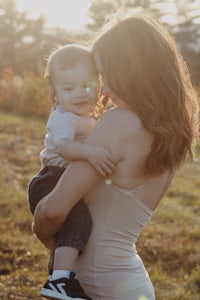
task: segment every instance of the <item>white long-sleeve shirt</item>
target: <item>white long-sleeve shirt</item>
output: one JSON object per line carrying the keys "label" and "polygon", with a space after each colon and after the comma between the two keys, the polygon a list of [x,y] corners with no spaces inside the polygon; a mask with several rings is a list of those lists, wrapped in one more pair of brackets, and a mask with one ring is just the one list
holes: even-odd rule
{"label": "white long-sleeve shirt", "polygon": [[43,167],[49,165],[61,167],[66,167],[69,163],[69,161],[58,155],[57,151],[56,151],[59,140],[66,139],[75,140],[81,142],[83,142],[89,133],[96,124],[97,122],[94,117],[83,117],[67,111],[65,111],[58,105],[55,110],[52,111],[49,117],[46,128],[47,132],[45,136],[44,144],[45,148],[41,151],[40,156],[41,163]]}

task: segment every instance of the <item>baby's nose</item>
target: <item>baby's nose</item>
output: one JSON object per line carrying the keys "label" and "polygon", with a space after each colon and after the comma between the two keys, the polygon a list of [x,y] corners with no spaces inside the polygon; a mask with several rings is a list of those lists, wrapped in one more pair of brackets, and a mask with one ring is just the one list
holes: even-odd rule
{"label": "baby's nose", "polygon": [[76,91],[76,97],[83,97],[86,93],[85,89],[83,88],[78,88]]}

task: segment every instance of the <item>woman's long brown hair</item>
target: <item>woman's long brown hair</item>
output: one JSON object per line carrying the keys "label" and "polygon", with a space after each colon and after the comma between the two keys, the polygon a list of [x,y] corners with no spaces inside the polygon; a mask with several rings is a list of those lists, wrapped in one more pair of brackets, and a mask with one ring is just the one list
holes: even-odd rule
{"label": "woman's long brown hair", "polygon": [[133,16],[125,19],[119,18],[98,36],[95,41],[92,48],[93,53],[97,53],[101,62],[104,75],[109,85],[117,95],[127,103],[128,103],[141,120],[145,128],[151,133],[154,138],[151,150],[144,166],[144,173],[148,176],[159,175],[165,170],[172,171],[177,168],[188,158],[193,159],[194,149],[194,142],[198,132],[198,106],[196,93],[192,85],[187,67],[172,37],[164,26],[149,16],[139,15],[141,16]]}

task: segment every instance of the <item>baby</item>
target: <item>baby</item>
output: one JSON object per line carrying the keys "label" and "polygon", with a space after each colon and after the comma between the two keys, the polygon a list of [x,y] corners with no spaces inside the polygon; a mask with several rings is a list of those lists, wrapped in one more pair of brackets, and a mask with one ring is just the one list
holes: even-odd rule
{"label": "baby", "polygon": [[[82,45],[76,44],[73,44],[60,47],[53,52],[48,59],[45,76],[48,84],[50,97],[54,103],[47,124],[47,131],[44,142],[45,148],[40,152],[40,157],[42,168],[38,174],[34,176],[29,185],[28,193],[29,199],[29,207],[33,215],[38,202],[52,190],[72,159],[86,160],[92,164],[100,174],[104,176],[111,173],[115,167],[113,158],[110,152],[106,148],[99,146],[94,146],[82,143],[88,134],[97,123],[94,113],[98,101],[97,84],[98,77],[92,57],[88,49]],[[88,208],[82,199],[74,206],[56,237],[56,249],[50,249],[49,270],[50,276],[41,291],[41,296],[51,299],[92,299],[86,295],[72,269],[67,270],[63,270],[62,267],[58,270],[53,268],[53,263],[54,259],[59,260],[59,253],[66,253],[66,256],[71,258],[72,266],[78,256],[82,253],[91,231],[92,223],[91,217]]]}

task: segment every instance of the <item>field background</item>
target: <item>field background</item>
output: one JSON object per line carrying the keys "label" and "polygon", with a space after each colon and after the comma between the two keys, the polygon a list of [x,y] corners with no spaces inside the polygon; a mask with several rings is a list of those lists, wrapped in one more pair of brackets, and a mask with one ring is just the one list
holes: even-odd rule
{"label": "field background", "polygon": [[[13,115],[6,113],[0,113],[0,155],[1,159],[0,178],[0,291],[0,300],[14,299],[19,300],[25,299],[34,300],[41,299],[39,292],[47,276],[46,266],[47,262],[47,251],[31,232],[32,217],[27,206],[27,185],[30,179],[40,169],[39,153],[43,146],[43,138],[45,130],[45,122],[38,119]],[[160,204],[154,216],[142,233],[137,245],[138,251],[144,262],[154,284],[157,300],[200,300],[200,294],[200,177],[200,163],[198,159],[193,164],[185,165],[177,174],[167,194]]]}

